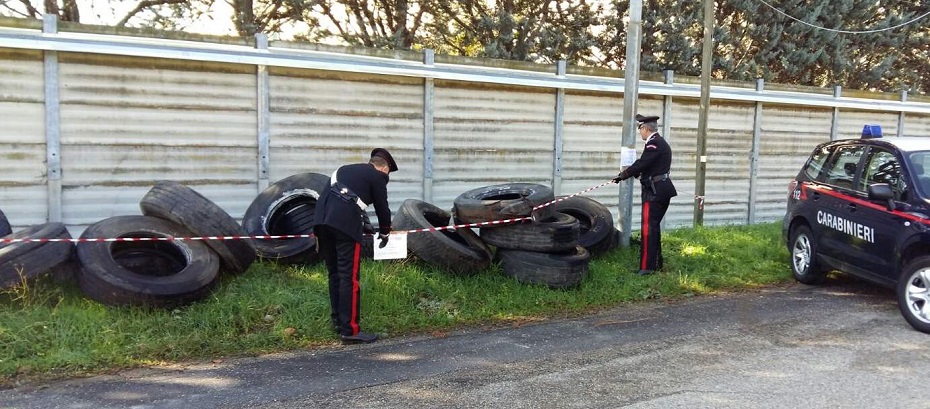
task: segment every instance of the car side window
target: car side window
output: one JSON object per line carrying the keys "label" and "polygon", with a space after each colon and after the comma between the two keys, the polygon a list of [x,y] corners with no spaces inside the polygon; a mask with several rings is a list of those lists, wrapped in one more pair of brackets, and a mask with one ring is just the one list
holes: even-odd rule
{"label": "car side window", "polygon": [[888,151],[875,149],[869,156],[867,164],[863,169],[863,174],[860,176],[857,190],[865,192],[868,185],[878,183],[886,183],[891,185],[894,195],[895,200],[907,200],[908,187],[905,179],[902,175],[900,163],[894,154]]}
{"label": "car side window", "polygon": [[910,154],[907,160],[909,161],[915,178],[914,183],[917,187],[923,193],[924,197],[930,197],[930,176],[927,172],[930,167],[930,152],[922,152],[924,151]]}
{"label": "car side window", "polygon": [[841,188],[852,189],[858,163],[864,152],[866,147],[863,145],[848,145],[846,146],[840,146],[833,155],[824,180],[824,183]]}
{"label": "car side window", "polygon": [[813,152],[804,171],[810,180],[816,180],[820,174],[831,151],[825,147],[824,148],[818,149]]}

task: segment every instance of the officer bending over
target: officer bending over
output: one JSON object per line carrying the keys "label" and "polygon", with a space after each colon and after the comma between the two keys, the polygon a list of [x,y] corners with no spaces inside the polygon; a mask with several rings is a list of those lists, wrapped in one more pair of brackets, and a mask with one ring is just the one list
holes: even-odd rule
{"label": "officer bending over", "polygon": [[373,203],[378,220],[380,247],[386,245],[391,229],[391,214],[388,202],[386,187],[389,181],[389,173],[399,169],[387,149],[377,148],[372,151],[369,163],[350,164],[340,167],[331,177],[329,190],[322,192],[316,205],[314,230],[318,241],[318,247],[325,260],[328,271],[332,326],[344,343],[369,343],[377,340],[377,335],[360,331],[360,297],[359,274],[361,244],[364,224],[371,228],[365,209]]}

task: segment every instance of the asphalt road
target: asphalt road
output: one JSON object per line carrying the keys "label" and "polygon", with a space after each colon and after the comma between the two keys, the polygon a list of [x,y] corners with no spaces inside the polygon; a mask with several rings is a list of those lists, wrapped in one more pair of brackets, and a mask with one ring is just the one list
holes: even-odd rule
{"label": "asphalt road", "polygon": [[846,278],[816,288],[796,284],[737,294],[696,298],[672,303],[650,302],[621,307],[596,315],[503,328],[466,330],[438,338],[428,336],[385,340],[371,345],[342,347],[204,364],[129,371],[120,374],[26,386],[0,391],[0,408],[28,408],[392,408],[599,408],[610,407],[667,408],[930,407],[923,389],[930,374],[930,336],[912,330],[899,314],[892,292]]}

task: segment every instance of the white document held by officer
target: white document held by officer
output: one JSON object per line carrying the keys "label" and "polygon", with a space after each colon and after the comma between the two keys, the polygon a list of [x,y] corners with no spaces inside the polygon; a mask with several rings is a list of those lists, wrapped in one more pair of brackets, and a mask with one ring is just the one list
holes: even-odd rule
{"label": "white document held by officer", "polygon": [[627,167],[633,164],[636,160],[636,153],[635,149],[626,147],[621,147],[621,159],[620,163],[621,167]]}
{"label": "white document held by officer", "polygon": [[375,236],[374,243],[374,260],[403,259],[407,257],[407,233],[396,233],[394,234],[390,234],[389,239],[385,246],[383,248],[379,248],[380,242]]}

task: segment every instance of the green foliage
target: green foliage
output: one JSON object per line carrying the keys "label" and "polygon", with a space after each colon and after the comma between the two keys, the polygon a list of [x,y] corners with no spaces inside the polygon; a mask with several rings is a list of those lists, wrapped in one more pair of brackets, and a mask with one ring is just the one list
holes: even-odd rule
{"label": "green foliage", "polygon": [[[466,0],[456,1],[432,0],[226,0],[235,10],[231,21],[240,36],[249,37],[262,31],[274,38],[285,34],[299,40],[402,50],[433,49],[442,54],[548,63],[565,59],[569,64],[622,69],[625,65],[630,0],[593,1],[583,0]],[[849,88],[893,92],[904,89],[927,94],[930,89],[930,16],[893,30],[857,34],[837,32],[882,30],[899,25],[930,11],[925,3],[908,0],[838,0],[811,2],[804,0],[769,1],[776,9],[808,24],[793,20],[757,0],[716,1],[713,76],[718,79],[751,80],[759,78],[778,83],[818,86],[840,85]],[[700,75],[703,34],[703,0],[643,0],[642,71],[673,70],[682,75]],[[120,19],[116,25],[178,30],[208,17],[217,0],[155,0],[143,2]],[[63,20],[80,21],[75,1],[0,0],[0,14],[38,18],[48,7]]]}
{"label": "green foliage", "polygon": [[[224,277],[212,297],[187,307],[171,310],[107,307],[86,299],[74,285],[43,280],[0,293],[0,386],[24,379],[46,378],[186,360],[205,360],[306,348],[338,341],[328,325],[330,312],[325,269],[321,266],[283,266],[261,262],[242,275]],[[421,263],[409,261],[381,262],[365,261],[361,277],[363,329],[391,336],[415,333],[441,333],[464,326],[513,324],[586,312],[639,300],[683,297],[762,286],[789,280],[786,248],[780,241],[780,223],[750,226],[685,229],[665,233],[663,243],[666,271],[645,278],[635,274],[639,248],[617,249],[589,263],[589,274],[577,289],[563,290],[520,284],[495,267],[471,277],[455,277]]]}

